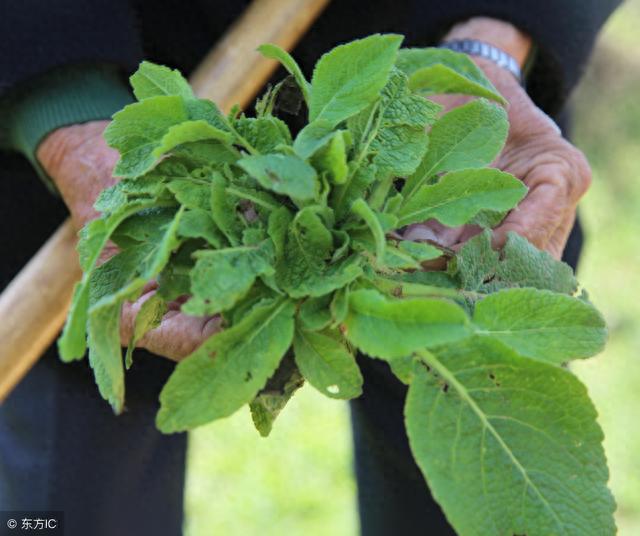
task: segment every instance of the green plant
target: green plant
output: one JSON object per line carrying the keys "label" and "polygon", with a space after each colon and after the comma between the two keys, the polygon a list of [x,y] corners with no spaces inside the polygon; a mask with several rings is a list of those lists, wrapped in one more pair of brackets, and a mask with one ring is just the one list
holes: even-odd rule
{"label": "green plant", "polygon": [[[114,173],[123,179],[101,195],[95,206],[103,216],[84,227],[78,249],[84,276],[75,291],[72,308],[59,345],[63,360],[81,359],[87,349],[101,395],[120,413],[124,399],[124,367],[118,331],[122,302],[137,299],[146,283],[157,278],[159,289],[141,308],[125,361],[129,366],[135,341],[159,323],[169,301],[188,294],[182,312],[198,316],[221,314],[226,327],[178,365],[162,392],[157,424],[163,432],[179,432],[231,414],[248,403],[257,429],[266,436],[283,406],[305,380],[329,397],[347,399],[359,396],[363,382],[353,352],[387,361],[397,378],[408,385],[406,425],[414,457],[452,525],[461,534],[612,535],[614,502],[606,486],[608,475],[595,411],[581,382],[561,365],[572,359],[591,357],[603,348],[607,332],[602,318],[579,289],[571,269],[513,233],[500,253],[492,250],[490,230],[526,195],[526,188],[517,178],[487,166],[501,149],[509,129],[502,98],[469,58],[442,49],[400,49],[401,35],[374,35],[336,48],[320,58],[309,83],[290,55],[272,45],[263,45],[261,53],[281,61],[296,82],[308,110],[309,122],[293,139],[287,125],[275,115],[282,85],[274,86],[256,105],[256,117],[247,117],[236,108],[225,117],[212,102],[196,98],[179,72],[145,62],[130,79],[139,102],[118,111],[104,136],[122,154]],[[430,218],[450,227],[471,223],[487,228],[454,254],[435,243],[403,241],[400,228]],[[424,95],[446,92],[480,97],[447,113]],[[119,245],[119,253],[103,264],[96,262],[108,239]],[[445,256],[447,271],[424,271],[421,264]]]}

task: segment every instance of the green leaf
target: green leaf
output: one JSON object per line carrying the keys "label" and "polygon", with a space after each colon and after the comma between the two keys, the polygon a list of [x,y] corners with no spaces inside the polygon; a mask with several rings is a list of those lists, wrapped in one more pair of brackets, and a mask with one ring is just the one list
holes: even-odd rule
{"label": "green leaf", "polygon": [[268,43],[259,46],[257,50],[265,57],[279,61],[289,73],[293,76],[302,92],[305,102],[309,105],[310,99],[311,86],[304,76],[299,66],[289,53],[277,45]]}
{"label": "green leaf", "polygon": [[[386,295],[398,298],[415,297],[425,297],[446,298],[455,300],[460,299],[460,295],[457,290],[443,286],[436,286],[433,284],[425,284],[420,282],[404,281],[400,279],[394,279],[377,276],[370,281],[375,287]],[[414,272],[414,274],[428,274],[430,272]],[[402,277],[413,274],[401,274]],[[441,283],[439,280],[432,283]]]}
{"label": "green leaf", "polygon": [[334,239],[335,248],[331,257],[331,262],[334,263],[344,258],[350,252],[351,238],[349,234],[346,231],[333,229],[332,232]]}
{"label": "green leaf", "polygon": [[98,267],[91,275],[89,283],[89,302],[91,306],[88,310],[86,327],[89,339],[89,362],[93,369],[96,382],[102,397],[109,402],[116,413],[120,413],[123,407],[125,390],[120,339],[120,317],[121,305],[128,296],[121,290],[126,288],[136,279],[141,264],[153,249],[153,244],[142,244],[121,252]]}
{"label": "green leaf", "polygon": [[484,100],[476,100],[454,109],[447,113],[434,125],[429,134],[429,148],[424,158],[415,172],[408,180],[402,192],[405,198],[405,205],[421,186],[430,178],[444,171],[454,171],[469,168],[486,166],[494,160],[504,145],[509,127],[505,110]]}
{"label": "green leaf", "polygon": [[376,257],[379,262],[383,260],[385,255],[386,241],[385,235],[381,225],[376,215],[366,202],[362,198],[358,199],[352,204],[351,209],[353,213],[361,218],[365,222],[371,233],[375,242],[376,248]]}
{"label": "green leaf", "polygon": [[277,193],[287,195],[293,199],[302,201],[313,199],[317,193],[318,187],[316,172],[314,168],[298,157],[290,155],[276,154],[260,155],[247,156],[241,159],[237,163],[240,167],[259,182],[261,186]]}
{"label": "green leaf", "polygon": [[292,145],[292,141],[288,126],[281,120],[272,116],[266,116],[258,118],[253,118],[241,117],[234,122],[234,126],[237,132],[244,138],[260,153],[269,153],[277,151],[279,147]]}
{"label": "green leaf", "polygon": [[272,212],[282,207],[282,202],[271,194],[262,190],[251,188],[247,188],[233,185],[226,188],[226,192],[231,196],[238,197],[236,198],[249,201],[257,208],[262,208]]}
{"label": "green leaf", "polygon": [[502,211],[482,210],[471,219],[470,224],[477,225],[484,228],[492,229],[498,226],[504,219],[508,213],[508,211]]}
{"label": "green leaf", "polygon": [[227,131],[233,133],[226,118],[220,111],[215,103],[206,99],[189,99],[185,101],[185,106],[190,120],[203,120],[219,130]]}
{"label": "green leaf", "polygon": [[306,125],[297,135],[293,145],[294,152],[301,158],[308,159],[315,153],[328,144],[333,138],[337,132],[333,124],[324,120],[317,120]]}
{"label": "green leaf", "polygon": [[161,65],[158,65],[147,61],[143,61],[136,72],[129,78],[136,97],[140,101],[151,97],[167,95],[172,96],[179,96],[185,99],[195,99],[194,95],[187,81],[177,69],[173,70]]}
{"label": "green leaf", "polygon": [[131,367],[133,352],[135,346],[147,332],[159,326],[162,319],[167,310],[167,306],[163,297],[159,294],[155,293],[142,304],[136,316],[134,324],[134,329],[127,350],[125,357],[125,364],[127,369]]}
{"label": "green leaf", "polygon": [[155,242],[144,244],[148,248],[148,252],[138,265],[136,279],[118,292],[127,298],[130,293],[142,288],[146,284],[157,277],[168,262],[172,254],[180,246],[181,241],[178,235],[178,231],[182,217],[185,211],[183,206],[175,213],[173,220],[157,232]]}
{"label": "green leaf", "polygon": [[89,357],[89,362],[93,370],[97,386],[102,397],[109,402],[116,414],[122,413],[125,395],[124,372],[122,358],[122,349],[120,343],[120,319],[122,299],[92,309],[88,315]]}
{"label": "green leaf", "polygon": [[241,298],[245,295],[259,275],[269,273],[272,269],[272,251],[268,243],[264,242],[259,246],[239,247],[224,249],[199,251],[195,253],[196,263],[190,275],[191,279],[191,299],[182,306],[182,311],[188,315],[199,316],[212,315],[230,309]]}
{"label": "green leaf", "polygon": [[92,272],[89,282],[89,301],[91,309],[101,302],[109,301],[112,296],[116,295],[136,278],[140,272],[140,267],[154,250],[154,243],[161,239],[156,237],[152,243],[140,244],[134,247],[130,247],[120,252],[103,263]]}
{"label": "green leaf", "polygon": [[211,195],[210,200],[211,206],[211,210],[210,214],[216,225],[224,235],[232,246],[238,246],[241,242],[241,235],[243,227],[240,221],[236,210],[237,198],[228,195],[226,189],[228,185],[224,177],[218,173],[213,176],[211,183]]}
{"label": "green leaf", "polygon": [[153,200],[147,200],[125,206],[107,217],[94,220],[85,226],[81,232],[78,247],[80,262],[83,273],[82,279],[74,288],[72,302],[62,334],[58,341],[58,348],[62,361],[69,361],[82,358],[86,351],[86,333],[88,318],[89,296],[89,283],[99,257],[112,234],[125,219],[139,211],[154,205]]}
{"label": "green leaf", "polygon": [[272,241],[274,246],[276,260],[280,262],[284,254],[287,232],[293,218],[289,210],[286,207],[282,206],[270,213],[268,221],[268,234]]}
{"label": "green leaf", "polygon": [[329,326],[331,322],[332,318],[330,307],[332,301],[332,297],[329,293],[321,296],[308,298],[301,303],[298,312],[298,320],[303,329],[310,331],[319,331]]}
{"label": "green leaf", "polygon": [[391,34],[385,35],[376,34],[335,48],[328,53],[323,55],[317,63],[311,80],[311,96],[309,104],[309,120],[323,119],[335,125],[361,111],[378,98],[379,93],[386,83],[403,37]]}
{"label": "green leaf", "polygon": [[482,329],[478,333],[497,339],[516,351],[521,355],[558,365],[576,358],[586,358],[598,354],[604,347],[607,332],[604,319],[593,306],[579,299],[562,294],[528,288],[502,290],[483,299],[476,306],[472,321]]}
{"label": "green leaf", "polygon": [[609,536],[615,533],[613,514],[615,504],[606,484],[608,477],[605,456],[601,443],[603,436],[596,420],[597,415],[584,387],[571,373],[558,367],[522,358],[499,343],[485,338],[474,338],[420,354],[424,364],[417,366],[406,400],[405,417],[412,452],[425,477],[434,496],[457,533],[463,536],[502,534],[589,536]]}
{"label": "green leaf", "polygon": [[377,169],[374,165],[369,165],[359,167],[354,170],[350,168],[350,176],[345,184],[338,185],[332,189],[330,197],[330,205],[334,208],[337,218],[341,219],[350,212],[350,208],[353,202],[359,198],[365,197],[368,188],[375,182]]}
{"label": "green leaf", "polygon": [[501,256],[491,248],[491,233],[486,229],[482,234],[478,235],[467,242],[450,262],[448,268],[449,273],[457,279],[461,288],[482,293],[490,293],[504,288],[521,287],[532,287],[572,295],[577,289],[577,282],[570,266],[554,259],[549,253],[537,249],[524,238],[513,232],[509,233]]}
{"label": "green leaf", "polygon": [[344,323],[345,335],[350,342],[369,355],[385,359],[399,358],[421,349],[455,341],[470,336],[471,330],[468,319],[463,309],[451,302],[437,299],[389,299],[375,290],[357,290],[350,293],[349,302],[349,313]]}
{"label": "green leaf", "polygon": [[319,270],[308,270],[306,272],[288,272],[285,274],[291,278],[283,281],[282,286],[292,298],[300,298],[308,296],[321,296],[343,287],[354,281],[362,275],[363,271],[360,265],[361,260],[358,256],[354,255],[341,261],[332,264]]}
{"label": "green leaf", "polygon": [[334,184],[343,184],[347,178],[349,169],[347,161],[348,131],[337,131],[332,134],[327,144],[313,156],[312,163],[319,172],[326,172],[331,180]]}
{"label": "green leaf", "polygon": [[448,271],[458,279],[460,283],[460,288],[473,291],[483,288],[484,283],[495,276],[495,271],[499,262],[499,253],[492,248],[490,231],[486,230],[484,232],[472,238],[466,242],[455,256],[449,263],[448,267]]}
{"label": "green leaf", "polygon": [[377,133],[371,142],[369,149],[374,156],[373,162],[383,176],[398,177],[407,177],[414,172],[424,157],[428,144],[428,137],[425,129],[435,122],[440,106],[420,96],[411,94],[408,87],[406,76],[396,69],[392,74],[388,83],[383,90],[379,111],[381,115]]}
{"label": "green leaf", "polygon": [[165,162],[169,163],[174,160],[188,166],[189,170],[193,170],[210,166],[217,168],[222,168],[226,164],[232,164],[236,162],[239,156],[238,151],[233,147],[214,141],[205,140],[193,142],[175,147],[172,151],[173,159],[161,161],[154,170],[159,169]]}
{"label": "green leaf", "polygon": [[389,365],[393,374],[405,385],[410,385],[413,379],[416,359],[414,355],[410,355],[398,358],[389,361]]}
{"label": "green leaf", "polygon": [[254,307],[239,323],[213,336],[191,355],[179,363],[160,394],[161,407],[156,422],[159,429],[165,433],[187,430],[213,420],[229,416],[245,404],[251,401],[275,371],[281,359],[291,344],[293,337],[294,325],[293,316],[295,308],[293,302],[283,299]]}
{"label": "green leaf", "polygon": [[546,289],[561,293],[572,294],[577,290],[577,282],[570,266],[553,258],[548,252],[539,250],[525,239],[516,233],[510,232],[503,250],[502,259],[496,269],[496,276],[501,280],[515,286],[529,286],[541,289]]}
{"label": "green leaf", "polygon": [[159,275],[158,280],[159,287],[157,292],[167,301],[175,300],[179,297],[188,295],[190,291],[190,279],[189,274],[194,262],[187,263],[183,262],[179,262],[174,258],[168,263]]}
{"label": "green leaf", "polygon": [[196,183],[187,175],[185,179],[174,179],[167,183],[167,187],[175,196],[177,201],[188,209],[208,211],[210,207],[211,185],[206,183]]}
{"label": "green leaf", "polygon": [[159,145],[154,148],[151,155],[158,158],[167,153],[178,146],[186,143],[202,141],[216,141],[227,145],[231,143],[232,135],[211,125],[207,122],[203,120],[196,120],[194,121],[186,121],[170,127],[162,138]]}
{"label": "green leaf", "polygon": [[399,50],[397,66],[409,76],[409,86],[414,91],[418,90],[430,94],[455,93],[485,97],[496,101],[502,104],[506,104],[505,100],[486,77],[481,69],[470,59],[468,55],[441,48],[409,48]]}
{"label": "green leaf", "polygon": [[[376,259],[376,267],[380,270],[384,270],[388,269],[393,270],[415,270],[420,269],[420,263],[411,255],[388,243],[385,248],[384,257],[381,262]],[[363,240],[359,240],[355,243],[358,245],[364,245]],[[372,247],[365,247],[369,252],[373,253]]]}
{"label": "green leaf", "polygon": [[147,243],[154,242],[161,238],[164,229],[172,222],[175,217],[176,211],[175,207],[154,207],[139,212],[128,218],[118,226],[110,238],[123,249],[134,248],[142,243]]}
{"label": "green leaf", "polygon": [[453,290],[457,288],[455,279],[450,275],[444,272],[438,271],[434,272],[424,271],[416,271],[397,274],[393,276],[394,279],[402,282],[413,283],[421,285],[434,286],[440,287],[444,292],[448,289]]}
{"label": "green leaf", "polygon": [[296,391],[304,385],[304,379],[297,368],[294,360],[289,352],[282,360],[273,376],[268,381],[264,388],[259,392],[249,405],[253,422],[261,436],[266,437],[270,434],[275,420]]}
{"label": "green leaf", "polygon": [[348,313],[349,307],[349,293],[350,291],[349,286],[344,286],[335,291],[331,300],[330,309],[332,320],[332,327],[335,327],[344,322]]}
{"label": "green leaf", "polygon": [[527,194],[527,188],[522,181],[507,173],[491,168],[469,169],[451,172],[443,176],[438,183],[421,187],[399,211],[399,225],[403,226],[432,219],[436,219],[444,225],[454,227],[466,224],[477,214],[483,210],[503,211],[512,209]]}
{"label": "green leaf", "polygon": [[162,145],[163,138],[170,128],[189,119],[187,113],[183,99],[179,95],[150,97],[141,102],[132,104],[127,106],[113,116],[113,120],[105,130],[104,136],[109,146],[120,151],[120,158],[114,170],[114,175],[120,177],[133,177],[141,175],[150,169],[156,162],[155,150]]}
{"label": "green leaf", "polygon": [[398,243],[398,246],[400,250],[408,254],[420,263],[441,257],[443,254],[442,250],[434,246],[427,243],[403,240]]}
{"label": "green leaf", "polygon": [[290,292],[295,290],[313,275],[320,274],[323,270],[326,262],[330,256],[333,246],[333,236],[318,213],[317,207],[306,207],[297,213],[290,225],[286,235],[286,240],[282,260],[277,267],[277,279],[282,288]]}
{"label": "green leaf", "polygon": [[378,266],[394,270],[416,270],[420,269],[420,264],[412,255],[393,246],[387,245],[383,262],[382,263],[378,262]]}
{"label": "green leaf", "polygon": [[296,364],[306,380],[320,392],[332,398],[345,399],[357,398],[362,392],[363,379],[354,357],[348,350],[335,332],[315,332],[297,328],[294,339],[294,348]]}
{"label": "green leaf", "polygon": [[[153,237],[153,241],[141,244],[135,248],[124,251],[112,260],[124,258],[128,255],[133,255],[133,262],[129,261],[126,269],[120,264],[116,264],[114,268],[111,261],[102,266],[95,272],[94,277],[103,273],[107,283],[97,294],[92,287],[89,314],[89,339],[92,340],[92,331],[102,329],[99,324],[92,324],[91,316],[98,318],[104,314],[100,311],[113,307],[117,308],[119,317],[120,307],[124,300],[134,300],[138,298],[145,284],[156,278],[168,263],[171,255],[181,244],[177,232],[184,209],[180,208],[175,214],[173,220],[162,229]],[[90,344],[90,362],[94,368],[104,366],[98,360],[108,362],[122,361],[121,356],[119,329],[116,337],[111,330],[109,336],[113,338],[107,345],[105,333],[99,333],[99,339],[103,341],[101,353],[94,358],[91,354],[91,348],[95,349],[95,345]],[[100,386],[102,379],[96,375],[96,380]],[[110,288],[107,293],[104,288]],[[110,356],[107,351],[112,352]],[[92,286],[94,282],[92,277]]]}
{"label": "green leaf", "polygon": [[181,220],[178,230],[178,235],[184,238],[202,238],[215,248],[221,248],[224,243],[224,238],[221,234],[210,215],[208,211],[196,209],[185,212]]}

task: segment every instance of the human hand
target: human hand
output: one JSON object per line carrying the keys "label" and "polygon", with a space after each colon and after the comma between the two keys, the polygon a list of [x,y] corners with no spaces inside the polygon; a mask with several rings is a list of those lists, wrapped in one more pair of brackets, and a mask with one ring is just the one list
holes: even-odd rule
{"label": "human hand", "polygon": [[539,248],[547,251],[559,261],[562,255],[575,220],[577,205],[591,184],[591,170],[583,153],[566,140],[555,123],[534,104],[524,90],[504,73],[491,72],[500,68],[493,66],[484,66],[485,70],[500,87],[498,88],[509,102],[508,110],[510,129],[506,144],[494,166],[514,175],[523,181],[529,189],[527,196],[505,219],[494,231],[494,241],[497,246],[504,244],[508,231],[514,231],[523,236]]}
{"label": "human hand", "polygon": [[[186,315],[179,310],[188,297],[186,296],[168,303],[168,309],[159,326],[148,332],[136,343],[136,347],[145,349],[153,353],[178,361],[192,353],[209,337],[222,329],[222,319],[219,315],[204,317],[195,317]],[[157,282],[151,282],[144,289],[141,296],[134,302],[125,302],[122,309],[121,326],[121,346],[128,346],[132,336],[136,317],[143,303],[153,296],[157,290]]]}
{"label": "human hand", "polygon": [[[38,148],[36,156],[44,169],[54,182],[69,210],[75,226],[79,229],[89,221],[99,216],[93,205],[101,191],[117,182],[113,175],[113,169],[119,157],[118,152],[108,146],[103,137],[103,132],[109,121],[94,121],[87,123],[59,128],[48,135]],[[177,360],[193,352],[203,341],[220,328],[221,319],[217,317],[192,317],[179,312],[184,299],[169,303],[169,310],[162,319],[160,326],[146,334],[135,346],[147,349],[153,353]],[[134,328],[136,316],[142,304],[156,292],[157,283],[151,282],[145,288],[139,299],[132,303],[127,302],[123,305],[121,321],[121,341],[124,347],[128,345]],[[110,243],[101,256],[102,263],[117,253],[117,247]]]}
{"label": "human hand", "polygon": [[112,173],[119,156],[118,152],[107,145],[102,134],[109,123],[105,120],[61,127],[50,133],[38,146],[36,157],[48,175],[52,179],[69,210],[74,224],[78,230],[89,221],[99,216],[93,205],[101,191],[117,182]]}
{"label": "human hand", "polygon": [[[582,153],[563,138],[555,123],[536,106],[511,74],[488,60],[472,57],[508,102],[510,129],[504,149],[493,165],[516,176],[528,186],[529,191],[525,199],[505,219],[494,231],[494,247],[503,245],[509,231],[514,231],[525,237],[540,249],[545,249],[557,259],[561,257],[574,221],[578,202],[587,190],[591,181],[591,171]],[[473,20],[453,29],[447,39],[474,38],[486,41],[501,47],[522,62],[526,57],[527,39],[512,27],[505,29],[506,23],[482,19],[474,24]],[[479,227],[473,226],[451,229],[432,222],[410,227],[405,236],[410,239],[429,238],[454,249],[479,232]],[[462,104],[465,100],[455,96],[445,96],[440,99],[447,109]]]}

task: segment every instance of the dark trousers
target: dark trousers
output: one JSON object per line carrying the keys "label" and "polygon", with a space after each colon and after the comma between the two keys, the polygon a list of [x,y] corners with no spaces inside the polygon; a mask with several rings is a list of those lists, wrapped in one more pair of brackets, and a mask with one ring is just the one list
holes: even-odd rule
{"label": "dark trousers", "polygon": [[174,366],[170,362],[152,356],[140,357],[127,375],[127,408],[121,416],[115,418],[108,404],[100,398],[86,361],[68,366],[60,362],[54,352],[50,352],[34,368],[0,408],[0,510],[52,510],[65,512],[65,535],[70,536],[172,536],[181,534],[182,529],[186,434],[164,436],[155,430],[154,417],[157,410],[157,394]]}

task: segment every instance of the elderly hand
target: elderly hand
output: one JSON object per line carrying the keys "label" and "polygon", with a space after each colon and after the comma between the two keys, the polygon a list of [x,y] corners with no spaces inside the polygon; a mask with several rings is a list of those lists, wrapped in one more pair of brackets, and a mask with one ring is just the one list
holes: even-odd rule
{"label": "elderly hand", "polygon": [[[117,182],[112,173],[118,158],[118,153],[106,145],[102,134],[109,121],[95,121],[87,123],[60,128],[48,135],[38,148],[36,157],[56,185],[71,214],[72,221],[78,229],[99,215],[93,205],[101,191]],[[137,346],[166,357],[177,360],[190,354],[209,336],[220,328],[220,319],[216,317],[201,318],[188,316],[180,313],[180,300],[171,304],[159,327],[146,334]],[[136,303],[124,303],[121,324],[121,339],[124,346],[128,345],[138,311],[143,302],[155,293],[156,283],[149,283]],[[116,245],[110,245],[103,254],[103,261],[117,253]]]}
{"label": "elderly hand", "polygon": [[[511,74],[488,60],[471,58],[480,66],[502,95],[507,99],[510,128],[506,144],[501,154],[494,163],[495,167],[511,173],[523,181],[530,188],[527,196],[494,231],[494,247],[503,245],[508,231],[514,231],[525,237],[540,249],[544,249],[560,260],[575,218],[577,204],[590,185],[591,173],[587,161],[581,152],[563,138],[555,123],[536,106]],[[446,39],[465,38],[475,38],[489,42],[505,50],[521,61],[526,57],[527,38],[510,25],[489,19],[474,19],[453,29]],[[431,223],[411,227],[405,236],[411,238],[433,238],[446,246],[457,248],[466,240],[480,231],[475,225],[452,230]],[[448,107],[463,102],[460,98],[446,96],[442,102]]]}

